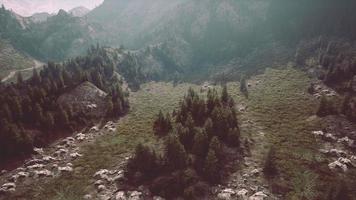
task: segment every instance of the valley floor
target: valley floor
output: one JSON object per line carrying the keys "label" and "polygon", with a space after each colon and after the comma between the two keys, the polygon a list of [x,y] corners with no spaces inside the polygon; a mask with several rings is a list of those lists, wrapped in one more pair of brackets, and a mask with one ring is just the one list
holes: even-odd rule
{"label": "valley floor", "polygon": [[[313,116],[320,102],[306,92],[310,81],[304,73],[292,68],[288,68],[283,70],[267,69],[265,73],[249,79],[249,97],[245,98],[239,91],[239,85],[235,83],[228,83],[229,91],[237,103],[239,111],[238,117],[242,132],[242,136],[250,145],[251,154],[245,156],[244,163],[237,164],[236,171],[223,185],[215,187],[213,195],[219,195],[223,189],[231,189],[236,192],[245,189],[249,197],[260,190],[269,196],[267,199],[323,199],[329,187],[340,177],[355,177],[356,169],[350,169],[347,175],[331,172],[328,168],[328,158],[319,151],[321,144],[319,140],[315,140],[310,132],[321,129],[322,120]],[[94,182],[98,181],[92,176],[101,169],[120,170],[122,165],[138,143],[155,146],[161,146],[160,141],[153,137],[153,133],[151,125],[156,114],[161,110],[166,112],[171,111],[177,106],[189,87],[199,91],[201,86],[188,84],[180,84],[175,87],[170,83],[147,83],[137,92],[132,93],[130,97],[131,111],[115,124],[117,133],[99,136],[95,141],[80,145],[79,153],[84,156],[72,161],[74,172],[53,178],[40,178],[36,183],[18,185],[15,193],[0,199],[22,200],[26,199],[55,200],[66,200],[81,199],[88,194],[99,199],[113,196],[117,189],[114,183],[106,185],[107,191],[98,192]],[[267,152],[272,145],[276,150],[276,158],[279,175],[273,179],[265,180],[261,171]],[[350,184],[354,184],[355,179],[348,179]],[[356,190],[352,195],[356,197]]]}

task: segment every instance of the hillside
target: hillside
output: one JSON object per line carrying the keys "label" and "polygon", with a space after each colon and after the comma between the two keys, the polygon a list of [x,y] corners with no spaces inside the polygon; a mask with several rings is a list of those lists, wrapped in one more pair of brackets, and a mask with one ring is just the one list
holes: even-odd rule
{"label": "hillside", "polygon": [[10,74],[12,71],[16,70],[20,70],[34,67],[35,63],[33,61],[30,57],[25,55],[14,48],[9,42],[2,40],[0,40],[0,80],[1,80]]}

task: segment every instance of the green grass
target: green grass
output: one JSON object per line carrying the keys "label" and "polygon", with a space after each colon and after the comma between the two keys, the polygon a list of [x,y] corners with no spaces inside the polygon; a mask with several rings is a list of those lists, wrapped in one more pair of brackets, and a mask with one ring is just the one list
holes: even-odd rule
{"label": "green grass", "polygon": [[8,75],[12,70],[19,69],[23,69],[33,67],[34,64],[32,60],[26,56],[20,53],[16,50],[9,44],[5,41],[0,40],[0,78],[2,78]]}
{"label": "green grass", "polygon": [[[288,190],[284,191],[285,198],[294,200],[301,199],[322,199],[331,183],[335,182],[339,177],[328,170],[326,158],[318,152],[320,145],[311,135],[311,131],[320,129],[323,122],[319,119],[311,121],[307,119],[314,114],[319,102],[305,92],[310,82],[304,73],[291,68],[281,70],[267,69],[265,73],[256,77],[252,81],[260,80],[260,84],[249,89],[249,98],[247,99],[240,94],[238,83],[228,83],[229,93],[233,96],[238,104],[248,105],[247,113],[239,113],[238,118],[241,124],[247,125],[247,120],[254,121],[252,125],[242,126],[242,136],[245,138],[249,137],[255,141],[253,156],[257,157],[261,163],[270,146],[274,146],[276,150],[277,165],[279,172],[279,177],[271,181],[272,185],[284,185]],[[128,115],[121,119],[118,126],[118,134],[101,136],[97,141],[82,148],[83,157],[73,162],[74,167],[81,170],[71,175],[59,177],[37,185],[28,185],[18,191],[11,199],[69,200],[80,199],[85,194],[94,189],[91,177],[98,170],[104,168],[111,168],[118,165],[135,147],[139,142],[149,145],[156,146],[161,143],[152,136],[152,123],[156,114],[161,110],[165,112],[170,112],[177,106],[189,87],[199,90],[197,85],[183,84],[174,87],[168,83],[150,83],[142,86],[141,90],[131,95],[130,100],[132,107]],[[348,180],[350,185],[356,179],[355,170],[350,170]],[[267,134],[263,139],[257,134],[260,130]]]}
{"label": "green grass", "polygon": [[[306,120],[314,114],[320,102],[307,94],[306,90],[310,83],[310,81],[304,73],[291,68],[288,68],[283,70],[267,69],[265,73],[256,78],[262,82],[250,91],[249,98],[247,102],[249,109],[246,117],[254,120],[259,126],[263,127],[270,145],[275,147],[276,151],[277,165],[280,172],[280,177],[274,183],[287,185],[290,189],[285,196],[286,199],[322,199],[331,183],[335,182],[338,176],[330,172],[328,168],[326,158],[317,150],[321,147],[311,134],[311,131],[320,129],[322,120],[318,119],[313,121]],[[350,177],[356,175],[355,170],[350,170]]]}
{"label": "green grass", "polygon": [[48,200],[52,199],[65,200],[71,200],[80,199],[89,192],[94,189],[91,178],[94,173],[100,169],[106,168],[109,169],[119,164],[128,154],[132,152],[138,143],[143,143],[147,145],[155,145],[159,143],[153,136],[152,123],[159,110],[166,112],[170,112],[174,109],[185,94],[189,87],[198,88],[194,85],[184,84],[174,87],[169,83],[150,83],[142,86],[141,90],[131,95],[130,100],[132,108],[128,115],[121,119],[117,128],[119,133],[112,135],[101,136],[97,141],[91,144],[84,146],[81,151],[85,156],[73,162],[75,168],[81,168],[80,172],[65,176],[60,177],[38,185],[29,185],[19,189],[16,195],[10,199],[35,199]]}

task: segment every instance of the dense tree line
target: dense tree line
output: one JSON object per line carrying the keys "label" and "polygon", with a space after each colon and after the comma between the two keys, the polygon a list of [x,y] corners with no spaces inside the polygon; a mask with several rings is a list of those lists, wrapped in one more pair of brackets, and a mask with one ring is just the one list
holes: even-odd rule
{"label": "dense tree line", "polygon": [[170,198],[178,196],[183,196],[188,199],[194,199],[205,195],[209,185],[219,183],[222,179],[225,173],[223,169],[224,165],[227,161],[225,154],[226,148],[240,149],[240,133],[235,108],[235,102],[229,95],[225,86],[220,96],[216,90],[209,90],[206,98],[199,96],[193,89],[189,89],[188,93],[180,104],[179,109],[174,111],[171,118],[170,114],[164,115],[161,111],[153,124],[154,133],[158,136],[163,138],[165,142],[163,152],[142,145],[138,145],[135,152],[134,157],[130,159],[127,165],[126,175],[131,183],[140,184],[150,182],[150,190],[154,193]]}
{"label": "dense tree line", "polygon": [[54,132],[68,132],[77,127],[87,124],[91,119],[84,113],[74,114],[72,108],[67,105],[59,105],[56,100],[60,95],[72,89],[83,82],[89,81],[109,94],[109,105],[108,116],[115,117],[124,114],[129,108],[127,94],[121,87],[122,81],[118,78],[114,72],[114,65],[104,48],[96,47],[89,48],[88,55],[69,60],[61,64],[50,62],[39,72],[34,68],[32,78],[25,81],[19,73],[17,84],[2,85],[0,89],[0,158],[5,158],[20,154],[29,152],[32,148],[34,144],[41,144],[49,138],[53,137]]}

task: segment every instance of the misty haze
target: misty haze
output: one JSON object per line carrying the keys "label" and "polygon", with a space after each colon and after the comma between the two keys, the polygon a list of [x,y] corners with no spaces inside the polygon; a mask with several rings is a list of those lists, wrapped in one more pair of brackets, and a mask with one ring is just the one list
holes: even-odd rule
{"label": "misty haze", "polygon": [[88,0],[0,0],[0,200],[356,200],[356,1],[350,0]]}

